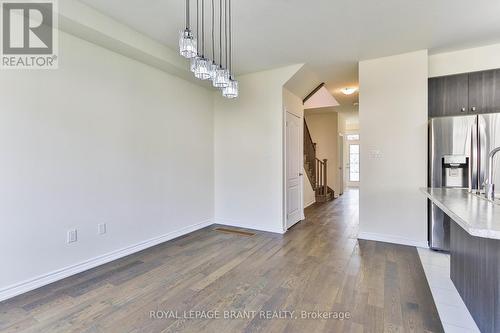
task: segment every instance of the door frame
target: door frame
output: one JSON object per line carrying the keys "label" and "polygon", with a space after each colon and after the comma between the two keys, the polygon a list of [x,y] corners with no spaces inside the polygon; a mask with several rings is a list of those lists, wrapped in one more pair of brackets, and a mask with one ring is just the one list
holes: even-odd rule
{"label": "door frame", "polygon": [[[288,224],[287,209],[288,205],[287,184],[287,165],[288,167],[287,154],[288,143],[287,140],[287,114],[296,117],[299,121],[299,126],[300,130],[299,137],[299,164],[303,170],[304,161],[303,160],[303,147],[304,117],[288,111],[285,106],[283,109],[283,129],[282,133],[283,143],[282,157],[283,161],[283,201],[282,214],[283,218],[282,225],[284,234],[288,229]],[[303,190],[304,184],[304,174],[303,171],[299,181],[300,212],[301,218],[299,222],[305,219],[304,210],[304,204],[303,206],[304,196]]]}
{"label": "door frame", "polygon": [[[346,138],[345,142],[345,146],[346,154],[347,157],[344,163],[345,165],[345,173],[344,171],[345,179],[345,183],[347,187],[359,187],[360,185],[360,181],[356,182],[354,182],[350,181],[350,145],[359,145],[361,151],[361,137],[360,140],[356,140],[348,141]],[[347,133],[346,132],[346,137],[351,134],[355,135],[359,135],[359,131],[351,131]]]}
{"label": "door frame", "polygon": [[345,146],[344,140],[345,142],[344,134],[340,133],[339,132],[338,141],[338,153],[337,151],[338,159],[338,167],[339,189],[339,196],[344,194],[345,188],[345,174],[344,176],[345,171],[344,148],[345,150],[344,144]]}

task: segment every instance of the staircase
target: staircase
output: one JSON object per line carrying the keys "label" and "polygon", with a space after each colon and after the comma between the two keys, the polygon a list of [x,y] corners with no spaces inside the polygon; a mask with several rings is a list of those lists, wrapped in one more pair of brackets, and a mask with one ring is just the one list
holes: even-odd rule
{"label": "staircase", "polygon": [[307,124],[304,119],[304,168],[312,187],[315,192],[316,202],[326,202],[334,199],[334,190],[327,186],[328,174],[327,169],[328,163],[327,159],[320,160],[316,156],[316,143],[314,143],[310,134]]}

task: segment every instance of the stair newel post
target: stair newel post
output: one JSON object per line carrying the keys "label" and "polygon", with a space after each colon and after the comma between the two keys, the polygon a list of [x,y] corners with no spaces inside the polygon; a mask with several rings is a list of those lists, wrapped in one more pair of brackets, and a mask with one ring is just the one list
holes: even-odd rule
{"label": "stair newel post", "polygon": [[317,159],[315,159],[315,163],[317,168],[316,181],[316,185],[315,192],[318,187],[320,182],[320,176],[321,178],[320,172],[320,168],[319,163]]}
{"label": "stair newel post", "polygon": [[327,176],[327,159],[325,159],[323,160],[324,164],[323,166],[324,168],[324,195],[327,195],[328,193]]}
{"label": "stair newel post", "polygon": [[314,190],[316,191],[317,187],[318,188],[320,180],[320,173],[319,164],[317,159],[315,159],[316,175],[315,183],[315,187]]}
{"label": "stair newel post", "polygon": [[322,162],[319,160],[318,162],[320,174],[320,178],[318,186],[319,186],[319,192],[320,194],[322,190],[323,180],[323,169]]}

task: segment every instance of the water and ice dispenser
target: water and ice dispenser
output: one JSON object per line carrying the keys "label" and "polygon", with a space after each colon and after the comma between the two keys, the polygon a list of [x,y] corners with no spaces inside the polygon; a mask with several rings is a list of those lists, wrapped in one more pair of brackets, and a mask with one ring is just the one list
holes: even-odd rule
{"label": "water and ice dispenser", "polygon": [[469,188],[469,157],[462,155],[445,155],[442,159],[442,186],[449,188]]}

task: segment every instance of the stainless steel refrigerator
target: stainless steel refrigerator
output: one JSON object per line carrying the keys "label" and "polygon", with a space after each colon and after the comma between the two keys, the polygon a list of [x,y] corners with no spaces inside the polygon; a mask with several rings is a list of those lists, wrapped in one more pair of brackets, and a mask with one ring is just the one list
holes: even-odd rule
{"label": "stainless steel refrigerator", "polygon": [[[500,114],[483,114],[468,116],[434,118],[430,120],[429,129],[429,162],[428,187],[463,188],[477,194],[484,193],[484,184],[488,174],[488,156],[491,151],[500,145]],[[435,205],[429,201],[428,217],[429,227],[429,247],[435,250],[449,251],[450,241],[450,218],[446,215]],[[499,162],[495,160],[493,174],[493,184],[500,184]]]}

